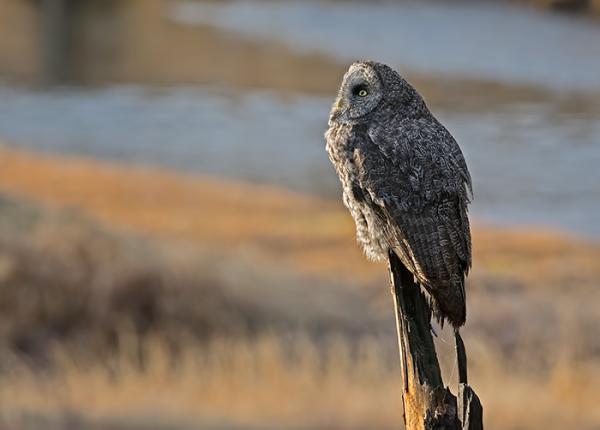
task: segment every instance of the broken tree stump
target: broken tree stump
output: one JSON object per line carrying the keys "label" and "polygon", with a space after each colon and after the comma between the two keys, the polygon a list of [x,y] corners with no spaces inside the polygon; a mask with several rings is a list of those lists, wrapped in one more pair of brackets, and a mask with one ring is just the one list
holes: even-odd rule
{"label": "broken tree stump", "polygon": [[425,294],[414,280],[413,275],[405,267],[394,253],[390,251],[389,260],[389,268],[395,309],[397,332],[400,354],[403,389],[404,421],[407,430],[482,430],[482,406],[476,394],[467,384],[467,365],[465,348],[459,333],[455,332],[459,374],[458,401],[449,388],[445,387],[442,378],[431,330],[431,318],[432,312]]}

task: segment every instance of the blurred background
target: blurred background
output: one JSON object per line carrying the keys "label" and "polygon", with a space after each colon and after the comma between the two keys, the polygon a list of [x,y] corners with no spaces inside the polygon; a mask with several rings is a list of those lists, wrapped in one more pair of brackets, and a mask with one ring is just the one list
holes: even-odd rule
{"label": "blurred background", "polygon": [[[376,59],[397,68],[424,95],[431,109],[460,142],[474,179],[474,266],[468,282],[468,321],[463,331],[469,355],[470,381],[482,400],[486,426],[501,429],[600,429],[600,307],[600,2],[593,0],[486,1],[198,0],[1,0],[0,5],[0,430],[148,429],[394,429],[402,427],[401,386],[392,306],[385,266],[366,262],[355,245],[353,222],[341,204],[340,185],[323,147],[328,111],[344,71],[355,59]],[[437,345],[446,382],[455,390],[456,376],[452,332],[438,328]]]}

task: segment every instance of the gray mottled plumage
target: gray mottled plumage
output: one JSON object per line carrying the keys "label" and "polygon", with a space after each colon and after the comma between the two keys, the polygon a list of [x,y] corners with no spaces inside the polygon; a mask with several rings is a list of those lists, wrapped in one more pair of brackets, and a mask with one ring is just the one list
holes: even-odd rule
{"label": "gray mottled plumage", "polygon": [[373,62],[353,63],[345,75],[336,101],[331,111],[326,139],[326,148],[340,178],[343,188],[343,200],[355,220],[357,240],[368,257],[374,260],[386,260],[390,252],[394,252],[415,278],[432,295],[438,318],[449,320],[456,328],[465,323],[466,313],[464,279],[471,265],[471,242],[467,208],[471,191],[471,180],[464,158],[458,145],[446,128],[430,113],[422,98],[413,87],[388,66]]}

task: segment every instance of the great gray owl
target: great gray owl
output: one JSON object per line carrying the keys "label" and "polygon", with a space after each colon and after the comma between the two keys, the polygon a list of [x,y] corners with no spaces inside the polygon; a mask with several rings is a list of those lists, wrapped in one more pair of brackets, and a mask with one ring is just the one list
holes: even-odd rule
{"label": "great gray owl", "polygon": [[444,126],[433,116],[416,90],[396,72],[386,65],[374,62],[358,62],[351,65],[344,78],[329,118],[329,128],[325,135],[327,151],[343,185],[343,200],[355,221],[357,241],[370,259],[385,260],[392,251],[433,298],[434,311],[441,323],[446,318],[456,329],[465,323],[466,316],[464,280],[471,264],[471,240],[467,208],[472,192],[470,175],[458,144]]}

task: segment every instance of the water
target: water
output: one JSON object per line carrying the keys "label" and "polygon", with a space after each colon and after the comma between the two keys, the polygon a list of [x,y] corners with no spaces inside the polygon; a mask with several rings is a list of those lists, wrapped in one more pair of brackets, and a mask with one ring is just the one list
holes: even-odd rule
{"label": "water", "polygon": [[[206,87],[158,89],[132,86],[118,86],[96,90],[65,88],[43,92],[0,87],[0,138],[18,147],[54,152],[92,156],[139,164],[155,164],[177,169],[274,184],[329,197],[339,198],[339,184],[324,149],[323,133],[331,99],[321,97],[280,95],[266,91],[245,91]],[[600,116],[574,117],[558,112],[546,104],[509,105],[486,113],[467,113],[439,112],[439,116],[461,144],[473,176],[475,196],[472,212],[476,219],[507,224],[533,224],[557,227],[588,236],[600,238],[600,134]]]}
{"label": "water", "polygon": [[310,52],[317,51],[345,61],[368,58],[385,62],[405,70],[420,72],[435,72],[509,82],[519,82],[540,85],[555,89],[600,89],[600,26],[595,22],[507,5],[500,2],[426,2],[422,1],[392,3],[289,1],[270,2],[249,0],[222,3],[176,2],[170,12],[173,19],[186,24],[208,24],[256,38],[281,41],[298,50]]}

